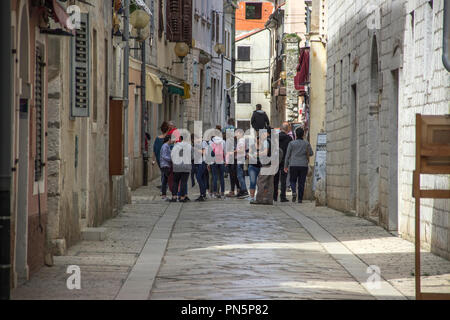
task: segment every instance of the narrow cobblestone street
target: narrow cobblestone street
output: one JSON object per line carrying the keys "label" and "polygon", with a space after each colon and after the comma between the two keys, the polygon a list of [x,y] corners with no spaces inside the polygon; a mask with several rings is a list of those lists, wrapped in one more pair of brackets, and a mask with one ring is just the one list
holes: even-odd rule
{"label": "narrow cobblestone street", "polygon": [[[148,187],[133,192],[133,204],[127,206],[117,217],[106,222],[107,235],[105,241],[82,241],[70,248],[66,256],[55,257],[55,266],[42,268],[31,280],[13,291],[13,299],[267,299],[414,299],[414,247],[412,243],[395,236],[366,220],[323,207],[315,207],[313,203],[295,204],[289,203],[272,206],[252,206],[247,201],[234,199],[212,200],[202,203],[171,203],[160,201],[155,181]],[[423,274],[423,291],[450,292],[450,262],[424,250],[422,254]],[[66,285],[68,265],[78,265],[81,270],[81,290],[68,290]],[[366,272],[369,265],[377,265],[382,273],[378,288],[367,284],[370,274]],[[197,192],[195,187],[191,192],[192,200]]]}

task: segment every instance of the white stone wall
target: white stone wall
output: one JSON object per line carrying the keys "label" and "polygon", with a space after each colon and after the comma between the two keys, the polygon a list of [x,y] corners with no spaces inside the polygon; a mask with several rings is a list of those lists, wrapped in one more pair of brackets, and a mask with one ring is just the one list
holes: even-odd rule
{"label": "white stone wall", "polygon": [[[270,34],[269,30],[263,30],[248,37],[241,40],[236,41],[236,53],[239,46],[250,46],[250,61],[240,61],[236,60],[236,75],[246,83],[251,83],[251,103],[238,103],[237,101],[238,93],[236,88],[235,93],[236,119],[239,120],[250,120],[255,107],[258,103],[262,105],[262,108],[267,114],[270,120],[271,114],[270,94],[269,79],[269,65],[270,61],[269,48]],[[266,98],[265,92],[269,92]],[[236,82],[240,81],[236,78]]]}
{"label": "white stone wall", "polygon": [[[414,239],[414,200],[412,196],[412,173],[415,167],[415,114],[449,114],[449,74],[443,67],[442,60],[443,0],[434,1],[432,9],[426,0],[408,1],[328,1],[328,46],[326,99],[327,103],[327,114],[326,129],[328,133],[327,160],[327,201],[329,206],[346,211],[355,210],[358,214],[372,219],[389,230],[397,230],[404,238]],[[421,239],[424,245],[442,256],[449,257],[450,236],[448,214],[450,207],[450,200],[424,200],[422,206]],[[423,178],[423,187],[449,189],[449,177],[428,176]],[[379,8],[380,24],[373,20],[369,6]],[[356,101],[353,93],[356,88]],[[356,195],[356,202],[351,200]]]}

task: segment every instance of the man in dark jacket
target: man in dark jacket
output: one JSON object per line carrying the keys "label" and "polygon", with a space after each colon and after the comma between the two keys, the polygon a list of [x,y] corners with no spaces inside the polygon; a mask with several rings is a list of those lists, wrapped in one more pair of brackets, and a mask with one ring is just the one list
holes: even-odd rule
{"label": "man in dark jacket", "polygon": [[279,148],[283,151],[283,156],[279,166],[279,169],[277,173],[274,178],[274,193],[273,197],[276,202],[278,198],[278,185],[281,179],[280,198],[280,202],[288,202],[286,195],[286,186],[287,174],[284,170],[284,166],[285,158],[287,150],[289,143],[293,140],[289,134],[288,135],[289,129],[289,122],[283,122],[279,136]]}
{"label": "man in dark jacket", "polygon": [[269,120],[267,115],[262,109],[261,111],[262,107],[261,104],[256,104],[256,109],[253,113],[251,120],[251,124],[253,128],[257,131],[261,129],[265,129],[269,127]]}

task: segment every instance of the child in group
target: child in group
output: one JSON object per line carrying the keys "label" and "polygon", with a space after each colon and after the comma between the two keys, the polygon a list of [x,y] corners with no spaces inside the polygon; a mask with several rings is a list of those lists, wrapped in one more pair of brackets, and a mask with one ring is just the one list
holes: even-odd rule
{"label": "child in group", "polygon": [[161,186],[162,199],[167,200],[166,192],[167,192],[168,181],[171,170],[172,165],[171,154],[171,147],[170,147],[172,143],[171,137],[170,135],[166,135],[163,139],[163,144],[160,151],[160,165],[162,177],[161,178],[162,185]]}

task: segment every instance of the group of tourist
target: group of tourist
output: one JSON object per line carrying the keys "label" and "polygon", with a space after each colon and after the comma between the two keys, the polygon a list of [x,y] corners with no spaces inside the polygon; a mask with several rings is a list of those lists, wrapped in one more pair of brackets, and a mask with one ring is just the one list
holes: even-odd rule
{"label": "group of tourist", "polygon": [[[185,202],[190,201],[188,194],[188,184],[190,175],[192,187],[197,181],[201,195],[194,201],[204,201],[208,199],[224,199],[228,197],[236,197],[240,199],[247,199],[253,204],[271,204],[275,201],[288,202],[286,194],[288,176],[292,193],[292,202],[302,202],[308,167],[309,157],[313,155],[311,145],[303,139],[304,131],[300,126],[293,133],[289,122],[282,122],[278,136],[278,143],[272,146],[271,131],[267,114],[261,110],[261,105],[257,105],[251,120],[251,124],[257,135],[251,144],[241,129],[235,131],[234,119],[229,119],[228,126],[223,129],[217,125],[214,134],[210,134],[208,138],[192,134],[190,141],[186,141],[176,127],[173,121],[165,122],[161,125],[161,135],[155,139],[153,150],[155,160],[152,164],[157,164],[161,172],[161,193],[162,199],[172,202]],[[225,178],[228,174],[230,181],[230,191],[225,195]],[[270,159],[277,155],[277,163],[268,162],[263,160]],[[230,129],[233,134],[230,142],[226,134]],[[191,155],[183,155],[183,150],[191,150]],[[232,151],[226,147],[227,142],[233,146]],[[249,176],[249,186],[246,182],[245,176]],[[183,161],[176,161],[175,157],[183,158]],[[172,197],[166,196],[169,188]]]}

